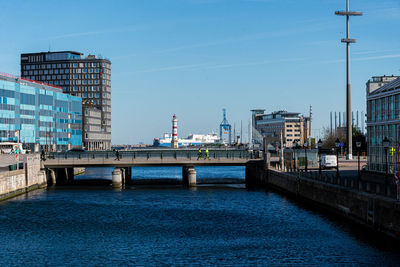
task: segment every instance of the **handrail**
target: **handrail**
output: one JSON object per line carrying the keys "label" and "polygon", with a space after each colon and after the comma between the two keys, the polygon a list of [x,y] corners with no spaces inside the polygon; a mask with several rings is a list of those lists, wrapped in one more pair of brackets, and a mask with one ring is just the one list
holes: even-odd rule
{"label": "handrail", "polygon": [[[183,159],[187,159],[191,160],[206,157],[204,149],[199,157],[199,151],[195,149],[139,149],[141,150],[121,151],[95,151],[75,152],[71,151],[67,152],[51,152],[45,155],[45,159],[57,159],[61,160],[76,159],[109,159],[120,160],[130,158],[131,160],[142,159],[148,159],[146,160],[155,159],[161,160],[168,159],[174,159],[178,160]],[[262,155],[257,151],[241,149],[210,149],[208,153],[208,159],[229,159],[233,160],[242,159],[261,159]]]}

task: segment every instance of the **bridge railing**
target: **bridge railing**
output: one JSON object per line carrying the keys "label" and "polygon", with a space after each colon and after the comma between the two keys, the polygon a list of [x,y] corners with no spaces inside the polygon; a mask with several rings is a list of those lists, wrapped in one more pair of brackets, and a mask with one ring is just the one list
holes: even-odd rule
{"label": "bridge railing", "polygon": [[[161,150],[151,149],[146,150],[142,149],[141,150],[121,151],[95,151],[75,152],[71,151],[67,152],[50,152],[45,158],[52,159],[112,159],[119,160],[128,159],[132,160],[139,159],[144,160],[157,159],[161,160],[166,159],[197,160],[199,156],[198,150],[190,149],[171,149],[169,150],[165,149]],[[262,155],[257,151],[237,149],[210,149],[208,155],[209,160],[216,159],[261,159]],[[206,156],[203,150],[200,158],[204,159]]]}

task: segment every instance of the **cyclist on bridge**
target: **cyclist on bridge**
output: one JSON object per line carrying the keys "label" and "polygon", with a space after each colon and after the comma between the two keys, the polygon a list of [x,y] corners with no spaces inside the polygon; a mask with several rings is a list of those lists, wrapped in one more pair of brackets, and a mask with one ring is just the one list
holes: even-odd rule
{"label": "cyclist on bridge", "polygon": [[202,158],[202,153],[201,146],[198,151],[198,156],[197,160],[200,160],[198,159]]}

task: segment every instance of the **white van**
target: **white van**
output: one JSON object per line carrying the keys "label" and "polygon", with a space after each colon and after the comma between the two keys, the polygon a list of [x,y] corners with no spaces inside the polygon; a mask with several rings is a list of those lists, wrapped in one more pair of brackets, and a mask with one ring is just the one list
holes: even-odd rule
{"label": "white van", "polygon": [[335,155],[323,155],[321,158],[321,168],[325,169],[326,168],[336,168],[337,166],[337,159]]}

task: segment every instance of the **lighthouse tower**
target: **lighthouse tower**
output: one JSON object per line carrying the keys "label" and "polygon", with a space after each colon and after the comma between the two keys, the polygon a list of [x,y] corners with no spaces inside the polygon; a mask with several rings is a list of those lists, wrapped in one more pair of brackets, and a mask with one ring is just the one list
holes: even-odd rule
{"label": "lighthouse tower", "polygon": [[176,115],[174,115],[172,121],[172,134],[171,147],[174,148],[178,148],[179,146],[178,142],[177,129],[177,120]]}

